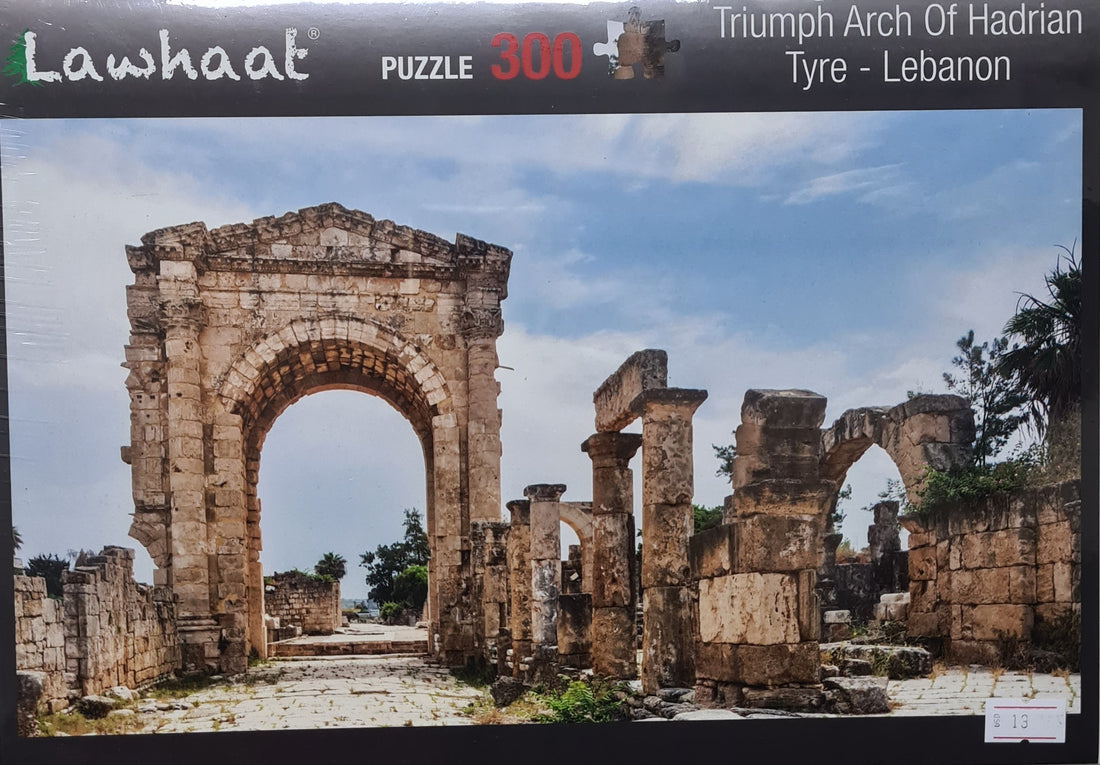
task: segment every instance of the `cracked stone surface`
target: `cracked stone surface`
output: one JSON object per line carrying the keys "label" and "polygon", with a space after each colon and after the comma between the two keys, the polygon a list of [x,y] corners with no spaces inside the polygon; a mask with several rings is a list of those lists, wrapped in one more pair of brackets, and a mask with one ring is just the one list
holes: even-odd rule
{"label": "cracked stone surface", "polygon": [[189,708],[143,713],[144,733],[163,733],[352,727],[379,727],[441,725],[470,725],[472,720],[459,712],[481,693],[456,681],[447,669],[418,656],[373,656],[282,660],[249,671],[243,680],[215,685],[184,697]]}

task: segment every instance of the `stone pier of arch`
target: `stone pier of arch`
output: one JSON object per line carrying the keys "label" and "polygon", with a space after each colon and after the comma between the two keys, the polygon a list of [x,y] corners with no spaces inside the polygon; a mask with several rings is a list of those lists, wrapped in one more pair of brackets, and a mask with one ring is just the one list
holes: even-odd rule
{"label": "stone pier of arch", "polygon": [[477,656],[481,604],[472,600],[471,523],[500,521],[500,442],[496,342],[503,329],[500,304],[506,297],[511,251],[461,234],[453,242],[332,203],[211,230],[197,222],[152,231],[126,251],[135,282],[126,289],[131,338],[125,349],[132,432],[121,456],[131,467],[135,511],[130,532],[149,552],[155,564],[154,584],[170,587],[177,602],[185,671],[243,671],[250,653],[264,657],[261,507],[256,491],[264,439],[276,417],[302,396],[330,389],[352,389],[380,397],[404,415],[422,443],[425,460],[426,525],[431,551],[428,606],[431,650],[451,665]]}

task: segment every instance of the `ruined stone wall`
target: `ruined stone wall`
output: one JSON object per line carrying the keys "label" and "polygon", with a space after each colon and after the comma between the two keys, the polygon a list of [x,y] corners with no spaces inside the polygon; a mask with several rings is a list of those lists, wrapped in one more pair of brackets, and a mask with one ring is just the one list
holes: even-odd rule
{"label": "ruined stone wall", "polygon": [[107,546],[97,555],[80,559],[74,569],[64,575],[64,622],[67,671],[75,675],[77,688],[82,695],[96,694],[115,686],[141,688],[172,674],[180,667],[180,652],[175,612],[171,592],[166,587],[153,587],[135,582],[133,578],[133,549]]}
{"label": "ruined stone wall", "polygon": [[1078,611],[1081,555],[1080,530],[1081,501],[1079,480],[1025,491],[1013,497],[992,497],[971,506],[959,506],[938,514],[933,521],[907,517],[902,524],[910,531],[909,554],[910,603],[908,625],[909,635],[943,639],[946,657],[951,662],[993,664],[1003,660],[1004,639],[1030,640],[1036,620],[1052,620],[1068,609]]}
{"label": "ruined stone wall", "polygon": [[68,686],[64,675],[66,670],[64,612],[62,601],[49,598],[46,594],[45,579],[40,577],[14,576],[14,591],[16,668],[21,672],[27,671],[41,673],[42,694],[39,700],[39,710],[54,712],[66,706]]}
{"label": "ruined stone wall", "polygon": [[339,583],[335,581],[321,581],[294,571],[274,574],[271,584],[267,585],[264,602],[267,615],[278,618],[281,626],[300,626],[304,634],[321,635],[331,635],[341,624],[340,594]]}

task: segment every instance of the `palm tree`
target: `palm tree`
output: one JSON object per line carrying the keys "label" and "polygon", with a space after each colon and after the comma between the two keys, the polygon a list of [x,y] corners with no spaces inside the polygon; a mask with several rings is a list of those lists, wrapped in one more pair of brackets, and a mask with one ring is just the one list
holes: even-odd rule
{"label": "palm tree", "polygon": [[329,576],[338,581],[342,579],[346,574],[346,559],[342,556],[332,552],[328,552],[323,555],[314,568],[316,574],[324,576]]}
{"label": "palm tree", "polygon": [[17,551],[21,548],[23,541],[21,536],[17,528],[13,525],[12,529],[12,533],[13,545],[15,551]]}
{"label": "palm tree", "polygon": [[1081,317],[1083,290],[1080,266],[1074,253],[1074,249],[1058,245],[1067,254],[1060,257],[1055,269],[1046,275],[1047,298],[1041,299],[1029,294],[1021,294],[1015,315],[1005,324],[1004,332],[1022,340],[1003,354],[997,366],[998,371],[1013,379],[1017,386],[1031,398],[1029,413],[1032,424],[1040,434],[1053,423],[1058,423],[1079,404],[1081,393],[1082,348],[1081,343]]}

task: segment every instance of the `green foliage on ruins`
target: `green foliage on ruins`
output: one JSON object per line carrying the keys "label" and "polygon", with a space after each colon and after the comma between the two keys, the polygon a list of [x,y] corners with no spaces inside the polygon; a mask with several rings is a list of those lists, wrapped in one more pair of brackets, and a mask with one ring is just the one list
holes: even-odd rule
{"label": "green foliage on ruins", "polygon": [[850,483],[837,493],[836,500],[828,514],[826,520],[826,532],[837,532],[847,516],[842,507],[842,503],[851,499],[853,490]]}
{"label": "green foliage on ruins", "polygon": [[696,534],[719,525],[722,523],[723,513],[723,506],[706,507],[698,504],[692,504],[693,518],[693,533]]}
{"label": "green foliage on ruins", "polygon": [[[330,582],[337,581],[331,576],[316,572],[309,572],[303,571],[297,568],[295,568],[286,573],[294,574],[301,579],[304,579],[319,582]],[[272,579],[272,584],[274,583],[274,579]]]}
{"label": "green foliage on ruins", "polygon": [[30,559],[25,568],[26,576],[41,577],[45,580],[47,595],[52,598],[59,599],[63,596],[62,575],[69,570],[69,561],[54,554],[38,555]]}
{"label": "green foliage on ruins", "polygon": [[625,683],[612,681],[597,677],[572,681],[563,689],[539,694],[539,699],[550,711],[536,717],[534,721],[550,723],[598,723],[629,719],[628,708],[625,701],[630,691]]}
{"label": "green foliage on ruins", "polygon": [[314,567],[314,571],[318,575],[329,577],[331,580],[338,581],[342,579],[346,574],[346,559],[342,556],[333,552],[326,552]]}
{"label": "green foliage on ruins", "polygon": [[724,476],[732,481],[732,473],[733,461],[736,455],[736,448],[735,444],[721,445],[712,444],[715,455],[719,462],[719,466],[716,471],[715,475],[720,477]]}
{"label": "green foliage on ruins", "polygon": [[[422,524],[420,511],[407,508],[404,512],[404,535],[402,540],[389,544],[379,545],[374,551],[361,554],[360,566],[367,569],[365,580],[370,589],[369,596],[375,603],[404,602],[395,594],[395,581],[411,567],[426,567],[430,555],[427,535]],[[405,586],[411,586],[415,574],[408,574]],[[426,598],[426,568],[424,578]]]}
{"label": "green foliage on ruins", "polygon": [[[1047,298],[1022,293],[1014,316],[1004,325],[1005,336],[976,346],[972,330],[957,343],[960,354],[951,361],[960,373],[943,375],[949,389],[970,399],[975,412],[976,433],[972,463],[945,472],[926,467],[918,493],[919,502],[908,510],[927,517],[948,506],[972,503],[994,495],[1080,476],[1081,318],[1083,288],[1080,267],[1072,248],[1060,247],[1064,252],[1053,270],[1045,275]],[[1027,447],[1020,446],[1001,462],[992,461],[1024,425],[1043,438]]]}

